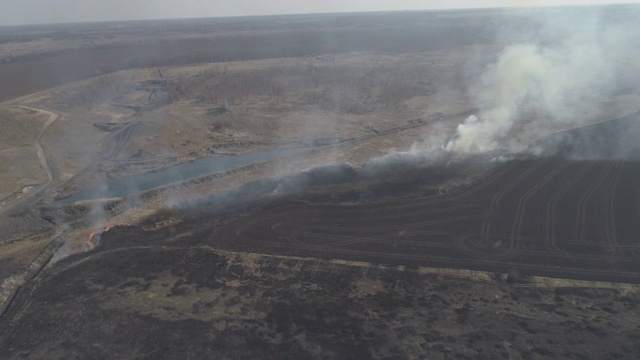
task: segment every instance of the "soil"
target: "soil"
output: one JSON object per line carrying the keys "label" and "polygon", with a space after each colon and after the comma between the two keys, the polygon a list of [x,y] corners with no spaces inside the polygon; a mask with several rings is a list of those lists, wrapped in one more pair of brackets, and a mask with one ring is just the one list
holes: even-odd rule
{"label": "soil", "polygon": [[419,357],[473,359],[604,358],[633,359],[640,353],[638,345],[638,291],[562,287],[542,288],[519,286],[500,280],[488,283],[445,276],[419,274],[418,269],[380,267],[368,264],[348,265],[310,258],[288,258],[213,250],[194,239],[177,241],[167,233],[148,234],[132,229],[122,229],[105,234],[102,240],[106,247],[90,254],[71,257],[41,274],[21,290],[0,326],[0,346],[13,358],[186,358],[327,358],[348,359],[359,358],[398,359]]}
{"label": "soil", "polygon": [[[466,117],[477,112],[464,80],[494,61],[504,45],[495,30],[517,32],[519,15],[513,12],[480,11],[311,15],[182,21],[59,25],[7,29],[0,38],[1,101],[0,200],[0,349],[6,358],[120,358],[209,358],[540,359],[637,359],[640,355],[640,247],[638,243],[640,204],[640,154],[635,135],[640,133],[639,95],[626,88],[592,106],[599,109],[579,124],[554,124],[520,156],[497,151],[468,157],[434,150],[423,154],[415,148],[438,149]],[[56,201],[129,174],[149,173],[204,157],[307,147],[308,153],[228,169],[145,191],[133,190],[122,197],[65,204]],[[535,118],[525,113],[506,138],[515,139]],[[609,21],[624,14],[626,9],[612,6]],[[40,169],[39,154],[51,170]]]}
{"label": "soil", "polygon": [[418,357],[475,359],[600,358],[632,359],[640,355],[638,308],[640,292],[639,284],[637,224],[623,216],[637,216],[637,188],[636,146],[611,148],[609,141],[588,141],[588,145],[611,156],[624,155],[619,162],[576,159],[585,144],[574,140],[636,127],[640,119],[635,115],[553,136],[564,139],[563,156],[509,160],[484,173],[482,180],[441,192],[442,179],[460,178],[478,172],[490,158],[447,159],[448,167],[424,167],[413,159],[359,169],[344,167],[324,168],[288,181],[305,180],[307,186],[273,197],[268,192],[284,183],[261,181],[187,209],[177,209],[147,219],[142,226],[122,226],[103,233],[95,251],[70,256],[43,270],[19,290],[0,323],[0,345],[16,358],[64,357],[93,358],[166,358],[201,357],[248,358],[413,358]]}

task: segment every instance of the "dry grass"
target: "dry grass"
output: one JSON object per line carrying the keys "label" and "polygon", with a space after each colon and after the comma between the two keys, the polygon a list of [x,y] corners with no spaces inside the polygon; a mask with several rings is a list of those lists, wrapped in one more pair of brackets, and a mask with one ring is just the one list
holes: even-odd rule
{"label": "dry grass", "polygon": [[43,180],[44,172],[41,168],[33,142],[42,125],[46,119],[42,114],[19,108],[1,108],[0,116],[0,159],[0,200],[4,199],[12,194],[21,192],[26,186],[35,185]]}

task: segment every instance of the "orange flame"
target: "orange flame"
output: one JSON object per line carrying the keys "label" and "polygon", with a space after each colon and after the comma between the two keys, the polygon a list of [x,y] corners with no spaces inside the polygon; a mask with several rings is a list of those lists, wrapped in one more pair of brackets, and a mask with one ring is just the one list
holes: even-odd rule
{"label": "orange flame", "polygon": [[95,236],[101,234],[110,230],[115,227],[120,226],[129,226],[129,224],[127,223],[123,223],[121,224],[111,224],[106,226],[101,229],[95,230],[91,232],[90,233],[88,239],[88,240],[84,242],[89,246],[90,249],[93,249],[96,245],[94,241]]}

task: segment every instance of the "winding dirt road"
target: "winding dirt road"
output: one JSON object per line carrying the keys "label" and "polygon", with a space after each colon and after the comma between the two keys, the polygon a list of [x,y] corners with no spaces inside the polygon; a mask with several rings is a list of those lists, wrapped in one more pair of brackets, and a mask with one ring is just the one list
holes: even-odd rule
{"label": "winding dirt road", "polygon": [[53,180],[53,174],[49,165],[47,157],[45,152],[40,143],[42,137],[51,124],[52,124],[58,119],[58,115],[52,112],[46,110],[28,107],[21,107],[23,108],[43,113],[50,115],[47,121],[37,136],[34,141],[34,146],[36,147],[39,160],[40,160],[41,166],[46,172],[47,176],[47,181],[39,186],[40,188],[38,191],[50,185]]}
{"label": "winding dirt road", "polygon": [[46,153],[43,147],[41,146],[40,141],[47,130],[59,117],[56,113],[42,109],[25,106],[15,106],[15,107],[45,114],[49,116],[46,122],[34,140],[34,145],[37,151],[37,155],[39,159],[41,167],[43,168],[47,176],[47,180],[30,191],[25,195],[7,204],[4,209],[0,209],[0,213],[10,211],[10,209],[18,209],[25,205],[53,182],[54,178]]}

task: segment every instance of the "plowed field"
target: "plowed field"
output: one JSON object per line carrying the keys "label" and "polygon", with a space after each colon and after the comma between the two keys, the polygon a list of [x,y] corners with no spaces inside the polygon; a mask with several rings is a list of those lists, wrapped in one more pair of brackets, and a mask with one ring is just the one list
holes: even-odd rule
{"label": "plowed field", "polygon": [[639,281],[640,192],[637,185],[640,181],[639,153],[633,142],[623,136],[637,130],[638,114],[624,118],[562,133],[543,139],[541,143],[560,142],[559,154],[505,162],[484,180],[460,192],[367,204],[339,205],[290,205],[241,217],[211,232],[210,245],[228,249],[360,260],[406,265],[458,267],[494,271],[505,271],[514,267],[531,274],[585,279]]}

